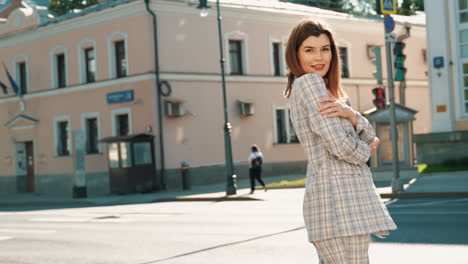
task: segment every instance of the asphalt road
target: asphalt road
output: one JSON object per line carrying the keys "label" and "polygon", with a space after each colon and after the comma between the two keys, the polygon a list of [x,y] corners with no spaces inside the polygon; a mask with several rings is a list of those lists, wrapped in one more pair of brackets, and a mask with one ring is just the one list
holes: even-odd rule
{"label": "asphalt road", "polygon": [[[0,263],[16,264],[65,263],[69,264],[80,263],[113,263],[148,264],[152,263],[175,264],[189,263],[194,264],[218,263],[222,264],[275,263],[291,263],[296,264],[319,263],[313,246],[307,242],[302,217],[302,202],[303,188],[258,192],[253,196],[261,200],[246,201],[200,202],[174,202],[95,207],[0,207]],[[388,206],[399,228],[386,239],[373,238],[370,249],[371,263],[383,263],[468,264],[468,199],[438,199],[398,200]],[[238,193],[248,193],[247,188]]]}

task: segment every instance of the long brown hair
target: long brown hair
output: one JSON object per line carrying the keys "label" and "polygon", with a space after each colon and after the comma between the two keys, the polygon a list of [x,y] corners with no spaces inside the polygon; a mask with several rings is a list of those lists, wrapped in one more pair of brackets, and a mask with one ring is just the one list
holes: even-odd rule
{"label": "long brown hair", "polygon": [[329,38],[332,57],[329,69],[327,73],[323,78],[328,89],[335,98],[342,98],[347,96],[340,84],[341,80],[340,60],[339,59],[338,52],[332,32],[328,27],[323,24],[312,19],[303,19],[293,29],[287,42],[285,54],[285,59],[290,71],[288,78],[288,83],[284,95],[286,98],[290,98],[293,83],[295,79],[305,74],[306,74],[299,63],[298,54],[299,47],[308,37],[313,36],[317,37],[325,33]]}

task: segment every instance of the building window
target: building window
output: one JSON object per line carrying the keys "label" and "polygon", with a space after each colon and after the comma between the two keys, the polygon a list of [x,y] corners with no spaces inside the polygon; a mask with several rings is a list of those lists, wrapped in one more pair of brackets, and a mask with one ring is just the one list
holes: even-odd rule
{"label": "building window", "polygon": [[119,41],[114,42],[115,50],[116,75],[118,78],[127,76],[126,63],[125,43],[123,40],[121,40]]}
{"label": "building window", "polygon": [[66,69],[65,56],[62,52],[62,54],[57,54],[56,57],[57,72],[58,88],[62,88],[66,86]]}
{"label": "building window", "polygon": [[69,136],[70,138],[69,122],[67,121],[58,121],[57,124],[57,155],[60,156],[66,156],[70,155],[70,145]]}
{"label": "building window", "polygon": [[128,114],[124,113],[126,114],[118,114],[116,117],[116,135],[119,136],[124,136],[129,135],[129,118]]}
{"label": "building window", "polygon": [[95,118],[87,118],[85,122],[86,124],[86,150],[88,154],[94,154],[99,153],[98,142],[98,122],[97,118],[93,117]]}
{"label": "building window", "polygon": [[115,109],[111,110],[111,119],[112,135],[115,136],[124,136],[132,134],[132,121],[131,108],[117,108],[119,109]]}
{"label": "building window", "polygon": [[281,68],[281,43],[276,42],[272,44],[273,46],[273,59],[274,75],[276,76],[280,76],[282,75]]}
{"label": "building window", "polygon": [[467,0],[459,0],[458,3],[459,12],[460,16],[460,23],[464,23],[468,22],[468,5]]}
{"label": "building window", "polygon": [[276,109],[275,112],[276,139],[276,143],[298,143],[299,141],[294,130],[294,129],[289,113],[289,108],[285,108],[283,109]]}
{"label": "building window", "polygon": [[243,74],[243,70],[242,63],[243,65],[242,56],[242,41],[238,40],[229,40],[229,47],[230,65],[231,75],[241,75]]}
{"label": "building window", "polygon": [[348,56],[348,52],[346,47],[339,47],[339,50],[341,62],[341,77],[344,78],[348,78],[350,77],[349,72]]}
{"label": "building window", "polygon": [[463,93],[464,111],[466,113],[468,113],[468,63],[464,63],[463,66],[463,88]]}
{"label": "building window", "polygon": [[135,161],[135,165],[142,165],[151,164],[152,162],[152,158],[151,154],[152,154],[151,144],[147,142],[137,142],[133,144],[134,149]]}
{"label": "building window", "polygon": [[19,77],[20,94],[26,94],[27,92],[28,87],[27,86],[27,77],[26,62],[20,62],[18,63],[17,64],[17,69]]}
{"label": "building window", "polygon": [[94,82],[96,79],[96,67],[95,52],[94,48],[90,47],[92,48],[86,48],[84,51],[85,60],[86,80],[87,83]]}

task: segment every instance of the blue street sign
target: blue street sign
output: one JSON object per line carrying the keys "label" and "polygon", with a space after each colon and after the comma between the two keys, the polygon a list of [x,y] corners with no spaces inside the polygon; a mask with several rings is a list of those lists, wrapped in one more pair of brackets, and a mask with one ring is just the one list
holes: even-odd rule
{"label": "blue street sign", "polygon": [[382,14],[397,14],[397,0],[380,0],[380,10]]}
{"label": "blue street sign", "polygon": [[390,33],[391,32],[394,30],[395,26],[395,22],[393,18],[389,15],[384,15],[384,23],[386,32]]}
{"label": "blue street sign", "polygon": [[437,56],[439,57],[434,57],[433,60],[433,64],[434,68],[439,69],[439,68],[443,68],[444,66],[444,58],[441,56]]}
{"label": "blue street sign", "polygon": [[134,100],[134,95],[133,90],[125,90],[127,91],[122,91],[110,93],[107,94],[107,103],[110,104],[116,103],[129,102]]}

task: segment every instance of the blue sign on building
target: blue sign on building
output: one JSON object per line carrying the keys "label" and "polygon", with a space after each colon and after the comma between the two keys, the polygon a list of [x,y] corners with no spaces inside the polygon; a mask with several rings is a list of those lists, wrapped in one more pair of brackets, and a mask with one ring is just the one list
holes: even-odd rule
{"label": "blue sign on building", "polygon": [[434,68],[439,69],[439,68],[443,68],[444,66],[444,57],[442,56],[437,56],[439,57],[434,57],[433,60],[433,64]]}
{"label": "blue sign on building", "polygon": [[110,93],[107,94],[107,103],[109,104],[126,102],[130,102],[134,100],[134,94],[133,90],[125,90],[127,91],[122,91]]}

